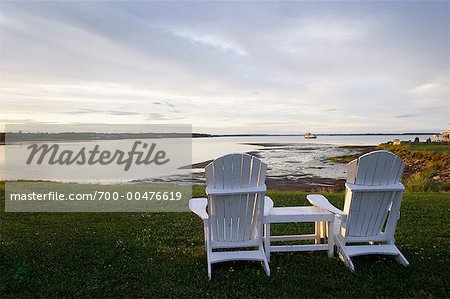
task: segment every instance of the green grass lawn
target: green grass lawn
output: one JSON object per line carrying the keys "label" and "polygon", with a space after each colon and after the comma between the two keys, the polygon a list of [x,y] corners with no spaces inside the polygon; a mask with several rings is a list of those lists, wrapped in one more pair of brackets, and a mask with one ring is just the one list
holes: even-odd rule
{"label": "green grass lawn", "polygon": [[[201,220],[191,213],[4,213],[4,185],[0,185],[1,204],[0,297],[213,297],[449,297],[450,233],[450,193],[405,193],[402,209],[402,218],[398,225],[396,240],[397,244],[411,264],[410,268],[404,268],[390,257],[372,256],[355,258],[356,273],[352,274],[337,257],[328,258],[325,252],[303,253],[273,253],[271,259],[272,277],[266,277],[261,265],[256,262],[232,262],[213,265],[213,279],[208,282]],[[305,193],[293,192],[268,191],[277,206],[290,205],[306,205]],[[332,202],[342,208],[343,194],[327,194]],[[292,227],[273,226],[273,232],[292,231]],[[193,194],[201,196],[202,190],[195,189]],[[295,228],[303,230],[308,228],[303,226]]]}

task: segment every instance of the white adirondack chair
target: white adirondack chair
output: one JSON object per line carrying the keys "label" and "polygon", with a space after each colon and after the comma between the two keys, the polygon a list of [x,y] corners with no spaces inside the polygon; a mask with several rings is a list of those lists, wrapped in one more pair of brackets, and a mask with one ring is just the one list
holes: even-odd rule
{"label": "white adirondack chair", "polygon": [[[265,181],[267,165],[258,159],[247,154],[229,154],[215,160],[206,166],[205,170],[207,186],[206,191],[208,197],[207,202],[200,198],[191,199],[189,206],[192,211],[201,217],[204,222],[205,234],[205,244],[207,253],[208,277],[211,278],[211,268],[213,263],[235,260],[255,260],[262,261],[266,275],[270,276],[270,271],[263,245],[263,220],[265,205]],[[273,207],[273,202],[268,198],[270,203],[266,209]],[[227,251],[216,251],[229,248],[237,250]],[[254,250],[243,250],[246,248],[254,248]]]}
{"label": "white adirondack chair", "polygon": [[311,204],[332,212],[342,219],[339,231],[335,232],[335,239],[340,257],[353,273],[355,269],[350,257],[361,255],[375,254],[392,255],[396,257],[397,261],[405,266],[410,264],[395,245],[394,235],[400,214],[400,208],[404,186],[399,182],[405,165],[399,157],[388,151],[375,151],[364,155],[348,164],[344,211],[339,210],[330,204],[326,198],[321,195],[308,195],[307,197]]}

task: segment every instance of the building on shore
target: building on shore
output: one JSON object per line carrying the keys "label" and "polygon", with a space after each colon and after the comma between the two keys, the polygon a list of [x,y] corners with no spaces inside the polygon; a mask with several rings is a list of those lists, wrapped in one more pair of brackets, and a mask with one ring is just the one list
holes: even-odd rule
{"label": "building on shore", "polygon": [[446,130],[448,131],[443,131],[442,134],[442,141],[447,142],[449,142],[450,140],[450,130]]}

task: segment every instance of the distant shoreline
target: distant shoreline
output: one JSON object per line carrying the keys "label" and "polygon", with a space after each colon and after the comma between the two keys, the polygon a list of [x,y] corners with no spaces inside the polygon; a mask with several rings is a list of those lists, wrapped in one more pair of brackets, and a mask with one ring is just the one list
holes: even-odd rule
{"label": "distant shoreline", "polygon": [[[305,135],[301,134],[217,134],[195,133],[188,134],[186,133],[106,133],[84,132],[72,132],[50,133],[24,133],[8,132],[8,140],[13,143],[27,141],[51,141],[55,142],[60,141],[81,141],[104,140],[138,139],[178,138],[206,138],[241,137],[272,137],[295,136],[301,137]],[[431,132],[427,133],[408,132],[406,133],[332,133],[314,134],[317,136],[382,136],[404,136],[411,135],[420,136],[441,135],[438,133]],[[0,146],[5,144],[6,133],[1,132],[0,135]]]}
{"label": "distant shoreline", "polygon": [[[432,132],[426,133],[417,133],[411,132],[413,133],[322,133],[314,134],[317,136],[392,136],[415,135],[422,136],[427,135],[434,135],[436,134],[441,135],[441,133]],[[214,134],[216,135],[212,135],[209,137],[248,137],[269,136],[304,136],[304,134],[224,134],[218,135]]]}

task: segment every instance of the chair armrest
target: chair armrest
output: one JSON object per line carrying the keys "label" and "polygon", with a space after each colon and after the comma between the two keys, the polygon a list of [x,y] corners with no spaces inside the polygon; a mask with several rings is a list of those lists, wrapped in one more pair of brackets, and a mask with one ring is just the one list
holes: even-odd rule
{"label": "chair armrest", "polygon": [[[208,203],[207,198],[192,198],[189,202],[189,209],[203,220],[208,220],[209,216],[207,212],[207,205]],[[264,214],[264,215],[268,215],[270,211],[273,207],[274,205],[273,201],[270,197],[266,196],[265,195]]]}
{"label": "chair armrest", "polygon": [[370,192],[391,191],[403,191],[405,188],[402,183],[399,182],[394,184],[388,185],[372,186],[362,185],[358,185],[349,183],[345,183],[346,188],[347,188],[352,191],[359,192],[359,191]]}
{"label": "chair armrest", "polygon": [[346,215],[343,211],[338,209],[329,202],[323,195],[315,194],[310,194],[308,195],[307,196],[307,200],[313,205],[317,207],[321,208],[330,212],[339,215],[344,216]]}
{"label": "chair armrest", "polygon": [[269,215],[270,210],[272,209],[274,205],[273,201],[270,197],[266,196],[265,195],[264,208],[264,216]]}
{"label": "chair armrest", "polygon": [[209,217],[206,209],[207,205],[207,198],[193,198],[189,200],[189,209],[201,218],[203,221],[208,220]]}
{"label": "chair armrest", "polygon": [[220,189],[208,187],[206,189],[206,194],[209,195],[232,195],[237,194],[256,193],[265,192],[266,190],[266,185],[260,185],[262,186],[252,187],[242,188],[238,188]]}

